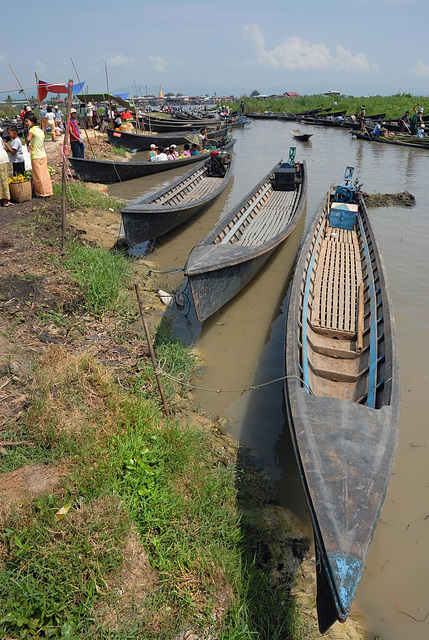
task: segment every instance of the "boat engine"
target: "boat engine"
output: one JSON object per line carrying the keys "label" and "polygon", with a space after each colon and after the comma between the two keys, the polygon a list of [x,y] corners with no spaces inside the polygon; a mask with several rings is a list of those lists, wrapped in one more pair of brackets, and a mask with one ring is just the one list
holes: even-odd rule
{"label": "boat engine", "polygon": [[352,179],[354,171],[354,167],[347,166],[344,174],[344,178],[342,183],[338,187],[335,193],[334,198],[336,202],[347,203],[353,202],[355,195],[355,190],[351,184]]}
{"label": "boat engine", "polygon": [[297,182],[296,177],[296,168],[294,163],[295,159],[296,147],[290,147],[288,161],[281,163],[274,173],[273,189],[277,191],[291,191],[295,190]]}

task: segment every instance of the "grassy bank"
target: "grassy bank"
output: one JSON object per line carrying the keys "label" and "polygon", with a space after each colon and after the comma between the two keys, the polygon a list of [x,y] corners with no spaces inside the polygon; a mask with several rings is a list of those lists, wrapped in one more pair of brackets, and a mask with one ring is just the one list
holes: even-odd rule
{"label": "grassy bank", "polygon": [[[388,96],[363,96],[350,98],[345,96],[329,97],[318,95],[301,96],[293,99],[257,98],[244,97],[246,112],[260,112],[271,111],[277,113],[293,113],[320,108],[325,109],[332,107],[332,111],[338,111],[347,110],[347,115],[352,115],[360,111],[361,104],[365,105],[367,115],[382,113],[386,113],[386,118],[399,118],[408,109],[412,115],[414,105],[422,106],[426,114],[429,109],[429,98],[405,93]],[[234,104],[233,108],[239,110],[241,99]],[[336,101],[336,106],[332,103]]]}
{"label": "grassy bank", "polygon": [[[1,441],[14,443],[1,458],[0,619],[1,638],[184,638],[187,630],[201,637],[223,640],[309,638],[290,594],[291,576],[273,563],[262,529],[250,515],[270,500],[267,491],[253,492],[259,481],[256,473],[248,469],[228,440],[189,404],[186,388],[166,378],[165,390],[173,415],[169,419],[163,415],[132,288],[133,280],[139,276],[148,315],[154,307],[154,294],[134,269],[134,262],[122,254],[81,244],[78,235],[69,238],[65,252],[59,254],[58,204],[55,200],[33,211],[9,242],[15,243],[14,305],[1,310],[4,329],[1,337],[10,352],[1,372],[11,393],[20,399],[22,410],[3,423]],[[184,347],[165,332],[157,334],[154,328],[155,348],[166,373],[190,382],[197,374],[200,363],[194,352]],[[71,205],[94,207],[93,193],[78,183],[71,186]]]}

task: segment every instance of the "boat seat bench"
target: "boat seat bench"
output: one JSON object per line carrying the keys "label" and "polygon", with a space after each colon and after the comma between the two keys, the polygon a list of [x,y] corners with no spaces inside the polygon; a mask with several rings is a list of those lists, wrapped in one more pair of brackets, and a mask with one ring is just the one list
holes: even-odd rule
{"label": "boat seat bench", "polygon": [[[319,262],[323,267],[318,271],[314,285],[314,296],[312,305],[311,322],[314,329],[326,329],[341,332],[356,333],[357,319],[357,301],[361,275],[359,243],[356,231],[327,227],[326,236],[321,244]],[[344,277],[339,283],[338,279],[338,273],[343,273]]]}

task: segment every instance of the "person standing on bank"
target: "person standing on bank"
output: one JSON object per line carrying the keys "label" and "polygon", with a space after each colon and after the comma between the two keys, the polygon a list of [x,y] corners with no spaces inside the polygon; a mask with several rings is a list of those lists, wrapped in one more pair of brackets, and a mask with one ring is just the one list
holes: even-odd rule
{"label": "person standing on bank", "polygon": [[27,147],[30,153],[32,169],[32,178],[36,196],[45,198],[53,195],[53,191],[51,179],[48,169],[47,157],[44,145],[45,136],[42,130],[37,124],[37,118],[34,114],[25,117],[29,131],[26,139]]}
{"label": "person standing on bank", "polygon": [[71,152],[72,150],[72,157],[79,158],[84,158],[84,152],[85,146],[83,142],[79,128],[79,124],[77,118],[77,112],[75,108],[72,108],[70,114],[69,129]]}
{"label": "person standing on bank", "polygon": [[8,129],[8,133],[10,140],[9,144],[5,142],[4,143],[6,149],[11,155],[11,159],[13,170],[13,175],[19,175],[25,173],[25,162],[23,153],[22,144],[18,134],[18,130],[16,126],[10,126]]}
{"label": "person standing on bank", "polygon": [[10,193],[8,180],[9,168],[9,158],[5,147],[5,143],[0,135],[0,201],[2,206],[6,207],[10,205]]}

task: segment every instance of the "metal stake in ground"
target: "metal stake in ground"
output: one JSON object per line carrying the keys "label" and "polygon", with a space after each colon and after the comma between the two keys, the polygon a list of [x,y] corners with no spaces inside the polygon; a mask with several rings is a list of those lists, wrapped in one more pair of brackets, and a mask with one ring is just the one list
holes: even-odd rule
{"label": "metal stake in ground", "polygon": [[150,334],[139,293],[139,287],[138,283],[135,283],[135,288],[141,317],[149,348],[160,395],[166,415],[169,416],[170,412],[167,404],[163,388],[162,382],[159,376],[156,359],[155,353],[153,347]]}

